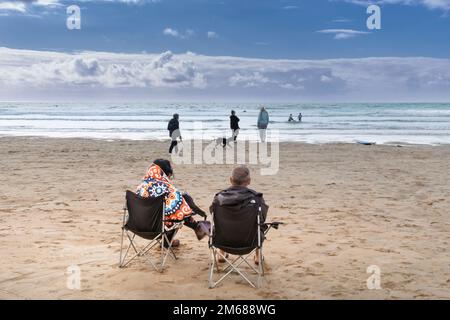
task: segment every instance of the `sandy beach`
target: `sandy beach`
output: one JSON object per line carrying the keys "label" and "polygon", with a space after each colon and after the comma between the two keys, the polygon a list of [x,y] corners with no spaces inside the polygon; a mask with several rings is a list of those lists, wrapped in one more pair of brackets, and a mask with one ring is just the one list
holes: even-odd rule
{"label": "sandy beach", "polygon": [[[207,280],[209,253],[206,238],[199,243],[190,229],[183,228],[179,237],[182,245],[177,250],[179,261],[169,261],[167,270],[162,274],[155,272],[143,257],[124,269],[118,268],[123,201],[126,188],[134,190],[153,158],[167,157],[167,143],[155,141],[65,139],[2,137],[0,141],[0,256],[0,299],[371,299],[450,299],[450,267],[449,263],[450,221],[450,146],[365,146],[353,144],[335,144],[313,145],[297,143],[281,143],[280,148],[280,172],[274,176],[260,176],[258,166],[252,165],[252,188],[264,193],[270,207],[268,220],[284,221],[285,225],[269,234],[265,247],[268,274],[261,289],[252,289],[235,275],[217,289],[208,289]],[[193,196],[201,207],[208,208],[215,193],[227,186],[232,165],[175,165],[175,185]],[[68,290],[66,269],[70,264],[81,267],[81,290]],[[370,275],[365,270],[373,264],[381,269],[381,290],[368,290],[366,280]]]}

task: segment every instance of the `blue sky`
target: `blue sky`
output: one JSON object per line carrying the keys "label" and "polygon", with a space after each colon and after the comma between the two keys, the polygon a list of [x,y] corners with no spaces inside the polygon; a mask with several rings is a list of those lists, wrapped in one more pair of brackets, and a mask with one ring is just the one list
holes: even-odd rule
{"label": "blue sky", "polygon": [[[257,0],[30,0],[24,1],[0,0],[0,100],[97,100],[256,101],[386,101],[393,102],[450,101],[450,0]],[[66,7],[73,4],[81,7],[81,30],[68,30],[66,26]],[[370,2],[381,6],[381,30],[368,30],[366,9]]]}
{"label": "blue sky", "polygon": [[[393,4],[380,3],[382,11],[382,30],[371,31],[366,29],[366,6],[360,4],[366,1],[324,0],[181,0],[140,1],[136,4],[117,1],[38,0],[48,5],[26,5],[24,10],[1,9],[1,3],[13,3],[19,1],[0,1],[0,46],[25,49],[65,51],[87,50],[117,52],[159,52],[170,50],[175,53],[190,51],[206,55],[227,55],[247,57],[304,59],[345,58],[376,56],[420,56],[449,58],[450,54],[450,15],[447,11],[450,6],[450,0],[412,0],[413,5],[405,5],[408,1],[390,0]],[[66,8],[70,4],[80,5],[82,12],[82,29],[69,31],[65,28]],[[317,32],[326,29],[347,29],[370,32],[347,39],[335,40],[333,34]],[[172,35],[163,32],[168,28],[172,30]]]}

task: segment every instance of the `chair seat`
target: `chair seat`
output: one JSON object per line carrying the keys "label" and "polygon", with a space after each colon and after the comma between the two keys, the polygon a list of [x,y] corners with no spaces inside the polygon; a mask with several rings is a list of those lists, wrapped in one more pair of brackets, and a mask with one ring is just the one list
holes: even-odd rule
{"label": "chair seat", "polygon": [[255,249],[258,247],[246,247],[242,248],[230,247],[213,244],[215,247],[220,249],[226,252],[227,253],[234,255],[246,255],[250,253]]}
{"label": "chair seat", "polygon": [[145,239],[148,240],[152,240],[154,239],[162,233],[160,232],[145,232],[139,231],[129,227],[130,226],[125,225],[124,228],[124,229],[133,233],[140,237]]}

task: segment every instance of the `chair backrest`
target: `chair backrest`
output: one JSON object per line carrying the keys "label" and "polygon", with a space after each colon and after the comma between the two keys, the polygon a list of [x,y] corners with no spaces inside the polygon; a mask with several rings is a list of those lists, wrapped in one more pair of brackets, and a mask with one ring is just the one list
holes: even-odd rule
{"label": "chair backrest", "polygon": [[212,245],[222,249],[229,253],[242,255],[251,252],[254,248],[258,247],[258,225],[259,205],[256,201],[252,201],[238,210],[217,204],[213,205],[213,214],[214,226],[212,238]]}
{"label": "chair backrest", "polygon": [[125,225],[125,228],[137,234],[142,237],[148,238],[149,237],[155,236],[162,232],[164,195],[157,198],[144,198],[131,191],[126,191],[126,204],[128,212],[128,220]]}

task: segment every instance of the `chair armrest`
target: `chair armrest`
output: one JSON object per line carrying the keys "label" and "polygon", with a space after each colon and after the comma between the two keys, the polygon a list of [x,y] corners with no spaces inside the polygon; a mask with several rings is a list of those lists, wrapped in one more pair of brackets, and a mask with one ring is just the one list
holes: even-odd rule
{"label": "chair armrest", "polygon": [[279,225],[285,224],[283,222],[275,221],[274,222],[262,223],[259,225],[263,225],[267,226],[275,228],[273,229],[278,229]]}

